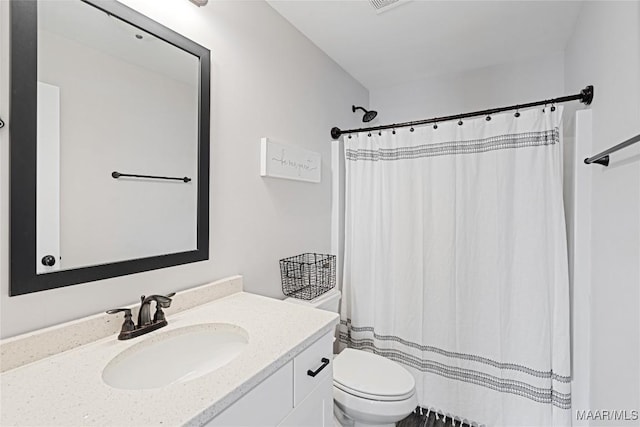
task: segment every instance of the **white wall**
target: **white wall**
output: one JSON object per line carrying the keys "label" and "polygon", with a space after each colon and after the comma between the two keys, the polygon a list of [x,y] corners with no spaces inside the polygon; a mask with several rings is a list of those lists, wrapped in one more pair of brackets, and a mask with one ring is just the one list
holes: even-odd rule
{"label": "white wall", "polygon": [[[590,355],[590,406],[575,409],[625,410],[640,409],[640,318],[638,308],[640,300],[640,144],[611,155],[610,167],[575,165],[590,170],[590,193],[591,205],[586,207],[591,218],[591,229],[587,230],[591,248],[591,261],[582,268],[588,269],[591,280],[590,335],[591,348]],[[595,86],[595,97],[592,106],[593,136],[593,155],[640,132],[640,2],[585,2],[577,21],[575,31],[566,48],[565,85],[568,92],[576,91],[587,82]],[[609,422],[598,420],[592,425],[620,425],[620,421]]]}
{"label": "white wall", "polygon": [[[329,129],[333,126],[352,127],[358,124],[350,109],[351,104],[368,105],[368,92],[264,2],[214,1],[199,9],[186,0],[125,0],[124,3],[210,49],[212,54],[211,151],[211,259],[207,261],[15,297],[8,297],[8,127],[0,129],[0,244],[0,334],[5,337],[137,301],[140,294],[161,293],[183,289],[232,274],[243,274],[247,291],[281,298],[278,259],[307,251],[329,252],[330,246],[331,189]],[[259,143],[262,136],[322,153],[322,184],[315,184],[259,177]],[[0,116],[10,125],[8,98],[8,2],[0,2],[1,61],[0,76]]]}
{"label": "white wall", "polygon": [[370,107],[379,112],[375,123],[392,123],[429,118],[532,101],[558,96],[564,94],[563,71],[564,73],[563,54],[561,46],[559,51],[550,53],[542,57],[443,75],[437,75],[411,83],[372,90],[370,94]]}

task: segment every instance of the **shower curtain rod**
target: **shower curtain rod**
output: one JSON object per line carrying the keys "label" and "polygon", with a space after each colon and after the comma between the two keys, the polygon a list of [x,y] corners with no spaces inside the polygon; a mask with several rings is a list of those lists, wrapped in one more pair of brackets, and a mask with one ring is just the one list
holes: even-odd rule
{"label": "shower curtain rod", "polygon": [[578,94],[566,96],[550,99],[534,102],[472,112],[455,115],[446,116],[422,120],[363,128],[342,130],[337,127],[331,128],[331,136],[334,140],[345,134],[396,128],[443,122],[453,120],[494,114],[506,111],[517,110],[542,105],[550,105],[577,100],[586,105],[590,105],[593,99],[594,91],[594,87],[590,84]]}

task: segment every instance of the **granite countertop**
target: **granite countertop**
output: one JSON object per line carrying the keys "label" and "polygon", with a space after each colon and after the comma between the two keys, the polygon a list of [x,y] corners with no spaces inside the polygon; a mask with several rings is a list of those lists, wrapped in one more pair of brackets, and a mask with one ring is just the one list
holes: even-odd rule
{"label": "granite countertop", "polygon": [[[94,425],[155,425],[202,425],[214,417],[267,377],[291,360],[299,352],[326,333],[332,331],[338,320],[337,314],[323,311],[243,292],[239,292],[168,317],[169,325],[139,338],[120,342],[114,335],[5,372],[0,375],[0,426],[23,425],[63,425],[67,426]],[[191,325],[214,322],[227,323],[243,327],[249,333],[249,342],[244,351],[228,364],[208,374],[190,381],[147,390],[123,390],[110,387],[102,381],[102,370],[119,353],[149,337],[171,330]]]}

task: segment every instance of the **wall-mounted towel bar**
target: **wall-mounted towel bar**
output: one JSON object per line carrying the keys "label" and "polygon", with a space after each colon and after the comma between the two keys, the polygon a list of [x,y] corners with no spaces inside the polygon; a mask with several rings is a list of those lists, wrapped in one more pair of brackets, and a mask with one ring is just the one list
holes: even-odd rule
{"label": "wall-mounted towel bar", "polygon": [[187,177],[176,177],[154,176],[150,175],[130,174],[126,174],[115,171],[110,175],[115,179],[122,177],[126,177],[145,178],[152,179],[175,180],[182,181],[186,183],[191,182],[191,179]]}
{"label": "wall-mounted towel bar", "polygon": [[637,135],[600,153],[584,160],[584,163],[589,164],[596,163],[605,166],[605,167],[609,165],[609,154],[617,151],[627,147],[635,143],[640,142],[640,135]]}

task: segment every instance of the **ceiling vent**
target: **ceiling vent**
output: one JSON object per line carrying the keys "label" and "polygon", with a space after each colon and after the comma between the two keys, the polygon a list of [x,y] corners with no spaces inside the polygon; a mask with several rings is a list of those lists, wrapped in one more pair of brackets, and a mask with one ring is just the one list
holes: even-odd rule
{"label": "ceiling vent", "polygon": [[371,6],[375,9],[377,14],[382,13],[401,5],[406,4],[409,0],[369,0]]}

